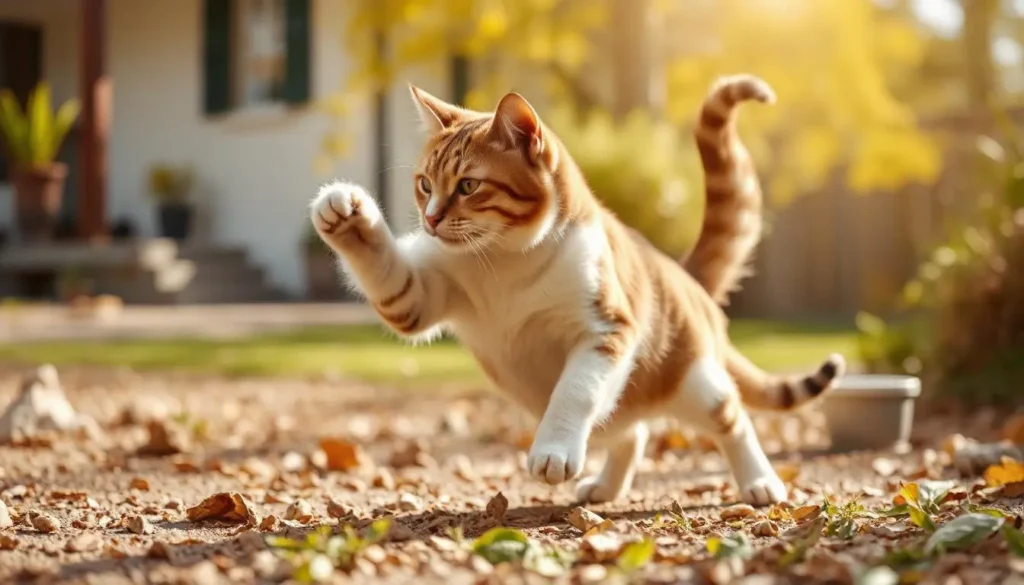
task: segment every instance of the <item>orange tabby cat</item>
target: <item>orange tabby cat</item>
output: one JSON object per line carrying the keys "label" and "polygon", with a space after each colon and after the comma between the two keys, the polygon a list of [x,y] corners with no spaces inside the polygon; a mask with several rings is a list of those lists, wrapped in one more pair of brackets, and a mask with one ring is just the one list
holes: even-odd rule
{"label": "orange tabby cat", "polygon": [[[757,77],[737,76],[718,81],[705,102],[696,134],[707,179],[707,209],[702,234],[684,268],[622,223],[595,198],[569,152],[521,95],[509,93],[490,114],[453,106],[414,87],[411,92],[430,135],[414,178],[414,195],[421,214],[421,228],[396,240],[374,201],[360,186],[339,181],[323,186],[311,205],[311,220],[325,242],[337,253],[343,271],[391,329],[408,339],[427,340],[446,330],[458,338],[497,386],[537,416],[539,423],[528,458],[528,470],[536,479],[555,485],[580,476],[589,446],[607,446],[608,456],[602,472],[577,484],[580,500],[603,501],[619,498],[628,491],[649,435],[645,420],[670,415],[714,436],[728,461],[743,500],[758,505],[781,501],[788,495],[761,448],[743,405],[785,411],[822,395],[844,371],[843,357],[833,354],[815,374],[799,379],[781,379],[759,370],[730,344],[720,302],[740,278],[743,266],[760,235],[760,192],[750,159],[735,133],[734,107],[743,100],[773,101],[771,89]],[[637,192],[637,205],[649,200],[650,194]]]}

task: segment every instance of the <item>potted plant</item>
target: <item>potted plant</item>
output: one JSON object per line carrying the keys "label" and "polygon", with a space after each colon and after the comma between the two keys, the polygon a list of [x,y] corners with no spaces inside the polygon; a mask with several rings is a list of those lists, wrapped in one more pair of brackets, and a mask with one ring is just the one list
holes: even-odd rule
{"label": "potted plant", "polygon": [[80,112],[80,104],[74,98],[64,102],[55,114],[52,108],[50,88],[44,81],[31,92],[26,109],[22,109],[16,96],[8,88],[0,92],[0,127],[4,140],[4,146],[12,166],[11,173],[15,196],[16,226],[26,241],[51,239],[61,208],[61,202],[68,169],[66,164],[56,160],[59,150]]}
{"label": "potted plant", "polygon": [[149,175],[149,183],[150,191],[157,201],[157,208],[159,233],[161,237],[170,238],[180,241],[184,240],[190,235],[193,218],[193,208],[188,199],[192,184],[192,171],[185,167],[178,167],[162,164],[156,164],[151,169]]}

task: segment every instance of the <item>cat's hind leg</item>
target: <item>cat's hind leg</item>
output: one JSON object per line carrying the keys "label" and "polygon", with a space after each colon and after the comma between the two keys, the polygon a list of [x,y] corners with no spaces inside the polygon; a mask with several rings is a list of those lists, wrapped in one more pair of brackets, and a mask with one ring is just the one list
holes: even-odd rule
{"label": "cat's hind leg", "polygon": [[752,422],[742,404],[737,387],[721,362],[712,356],[700,357],[692,363],[674,400],[673,414],[681,420],[692,424],[713,437],[728,462],[742,499],[751,505],[765,505],[782,501],[787,498],[787,490],[768,460],[755,433]]}
{"label": "cat's hind leg", "polygon": [[621,432],[602,441],[608,443],[607,457],[601,472],[597,475],[580,479],[576,489],[577,500],[581,502],[604,502],[613,501],[623,497],[630,491],[638,465],[643,458],[650,431],[645,423],[637,422]]}

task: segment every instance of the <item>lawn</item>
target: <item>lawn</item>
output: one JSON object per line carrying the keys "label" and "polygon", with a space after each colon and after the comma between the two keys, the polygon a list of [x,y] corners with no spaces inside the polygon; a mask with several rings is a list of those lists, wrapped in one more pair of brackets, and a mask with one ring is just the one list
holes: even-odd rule
{"label": "lawn", "polygon": [[[410,383],[453,382],[478,383],[484,379],[470,356],[451,340],[442,340],[429,346],[409,347],[377,325],[306,328],[233,340],[172,339],[154,340],[82,341],[0,344],[0,362],[31,364],[49,362],[58,365],[103,365],[127,367],[139,370],[168,370],[212,373],[233,376],[309,376],[330,375],[356,378],[371,382],[405,385]],[[738,321],[732,325],[732,337],[737,346],[762,367],[776,371],[813,367],[830,352],[836,351],[853,358],[854,332],[848,328],[760,321]]]}

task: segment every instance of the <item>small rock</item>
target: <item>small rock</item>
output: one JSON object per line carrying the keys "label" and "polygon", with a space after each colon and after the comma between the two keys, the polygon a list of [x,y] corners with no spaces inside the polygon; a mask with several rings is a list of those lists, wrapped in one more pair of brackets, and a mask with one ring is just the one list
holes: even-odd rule
{"label": "small rock", "polygon": [[732,520],[752,517],[756,515],[756,511],[750,504],[736,504],[721,511],[720,518],[723,520]]}
{"label": "small rock", "polygon": [[172,498],[165,503],[164,507],[171,510],[181,510],[183,504],[182,500],[176,498]]}
{"label": "small rock", "polygon": [[57,370],[53,365],[45,364],[23,377],[19,394],[0,417],[0,443],[10,443],[30,440],[48,433],[81,430],[88,430],[97,424],[90,417],[77,413],[68,400],[61,386]]}
{"label": "small rock", "polygon": [[104,541],[99,534],[93,533],[84,533],[71,538],[66,541],[64,548],[65,552],[87,552],[101,549]]}
{"label": "small rock", "polygon": [[305,524],[311,521],[313,517],[313,511],[311,506],[306,500],[298,499],[289,505],[284,514],[284,518],[288,520],[293,520]]}
{"label": "small rock", "polygon": [[132,515],[127,518],[125,522],[127,529],[133,533],[140,535],[151,534],[153,531],[153,527],[146,519],[146,518],[140,515]]}
{"label": "small rock", "polygon": [[768,537],[774,537],[778,535],[779,531],[778,527],[772,520],[763,520],[754,525],[752,531],[754,535]]}
{"label": "small rock", "polygon": [[170,420],[152,420],[147,423],[148,439],[146,443],[138,449],[138,455],[159,457],[184,453],[190,451],[192,447],[191,437],[187,429],[182,425]]}
{"label": "small rock", "polygon": [[423,510],[424,505],[423,500],[414,494],[408,493],[404,493],[400,495],[398,503],[400,510],[407,512]]}
{"label": "small rock", "polygon": [[452,409],[445,413],[441,423],[442,430],[460,437],[464,437],[470,435],[470,426],[468,417],[465,411],[461,409]]}
{"label": "small rock", "polygon": [[13,526],[13,522],[9,511],[7,506],[1,498],[0,500],[0,529],[9,527]]}
{"label": "small rock", "polygon": [[577,507],[569,512],[567,519],[568,523],[579,530],[585,532],[602,523],[605,519],[597,514],[582,507]]}
{"label": "small rock", "polygon": [[306,467],[306,458],[298,452],[291,451],[282,456],[281,466],[284,471],[292,473],[298,472],[304,470]]}
{"label": "small rock", "polygon": [[500,490],[488,503],[485,511],[490,515],[493,520],[499,524],[503,522],[509,504],[507,499]]}
{"label": "small rock", "polygon": [[872,460],[872,467],[877,474],[883,477],[890,477],[896,472],[897,468],[896,463],[889,459],[881,457]]}
{"label": "small rock", "polygon": [[60,522],[53,516],[46,513],[32,510],[28,514],[28,521],[38,531],[46,533],[52,533],[58,531],[61,526]]}

